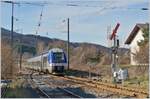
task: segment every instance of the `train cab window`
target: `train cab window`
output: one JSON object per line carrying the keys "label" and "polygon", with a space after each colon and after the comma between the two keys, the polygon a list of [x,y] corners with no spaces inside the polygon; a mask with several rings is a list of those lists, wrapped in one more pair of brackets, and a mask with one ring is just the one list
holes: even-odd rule
{"label": "train cab window", "polygon": [[54,56],[53,60],[54,58],[54,62],[59,63],[61,63],[64,59],[64,54],[61,52],[56,52],[58,53],[53,53],[53,58]]}

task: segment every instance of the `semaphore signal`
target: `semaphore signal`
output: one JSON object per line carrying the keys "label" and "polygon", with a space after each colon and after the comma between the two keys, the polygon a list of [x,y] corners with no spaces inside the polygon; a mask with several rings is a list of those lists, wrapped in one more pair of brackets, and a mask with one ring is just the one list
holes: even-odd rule
{"label": "semaphore signal", "polygon": [[117,52],[119,45],[119,40],[117,39],[116,41],[116,34],[118,29],[120,25],[120,23],[117,23],[117,24],[112,33],[109,39],[112,40],[113,40],[113,43],[114,41],[112,48],[111,46],[112,53],[111,51],[112,55],[112,64],[111,65],[113,78],[113,82],[116,83],[117,77],[116,73],[117,71],[116,72],[117,58]]}
{"label": "semaphore signal", "polygon": [[112,36],[111,34],[110,39],[111,41],[114,37],[115,38],[117,31],[120,25],[120,23],[117,23],[117,24],[114,30],[113,31]]}

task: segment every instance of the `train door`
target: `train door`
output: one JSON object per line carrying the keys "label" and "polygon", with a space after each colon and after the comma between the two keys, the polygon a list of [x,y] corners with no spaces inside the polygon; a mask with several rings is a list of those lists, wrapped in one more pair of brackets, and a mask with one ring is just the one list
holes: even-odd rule
{"label": "train door", "polygon": [[45,72],[47,69],[47,57],[43,57],[43,68]]}

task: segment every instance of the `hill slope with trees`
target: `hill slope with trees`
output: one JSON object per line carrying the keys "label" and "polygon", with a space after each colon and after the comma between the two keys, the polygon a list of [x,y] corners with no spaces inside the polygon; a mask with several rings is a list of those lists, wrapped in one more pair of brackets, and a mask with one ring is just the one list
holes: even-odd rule
{"label": "hill slope with trees", "polygon": [[[112,64],[111,63],[111,49],[101,45],[88,43],[77,43],[71,42],[70,45],[70,62],[71,68],[73,68],[81,70],[87,70],[88,66],[88,63],[90,58],[95,59],[98,61],[97,66],[108,65]],[[14,44],[13,51],[14,49],[15,56],[14,56],[16,60],[19,60],[20,49],[21,47],[22,46],[23,60],[24,61],[28,58],[32,57],[50,49],[56,47],[64,49],[65,53],[67,50],[67,41],[62,40],[58,39],[52,39],[47,37],[31,35],[27,35],[21,34],[14,32],[14,39],[13,46]],[[122,64],[129,64],[129,50],[125,48],[120,48],[118,51],[118,56],[123,58],[121,58],[119,59],[119,63]],[[2,47],[6,44],[7,46],[5,47],[9,46],[8,48],[10,48],[10,32],[9,30],[2,28],[1,29],[1,35],[2,43]],[[4,54],[4,57],[7,53],[5,49],[4,50],[2,49],[2,53]],[[37,41],[37,48],[35,48],[36,46],[36,39]],[[4,59],[6,61],[1,61],[4,62],[8,62]],[[3,55],[2,58],[4,58]],[[15,62],[18,63],[18,61]],[[3,69],[3,64],[2,67]],[[21,45],[20,43],[21,41]]]}

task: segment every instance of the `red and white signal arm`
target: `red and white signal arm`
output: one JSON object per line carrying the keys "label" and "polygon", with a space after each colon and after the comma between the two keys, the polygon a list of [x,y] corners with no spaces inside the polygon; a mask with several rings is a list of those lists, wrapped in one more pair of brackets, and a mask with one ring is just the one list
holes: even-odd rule
{"label": "red and white signal arm", "polygon": [[120,25],[120,23],[117,23],[117,24],[114,30],[113,31],[113,32],[110,37],[110,40],[112,40],[116,35],[118,29]]}

